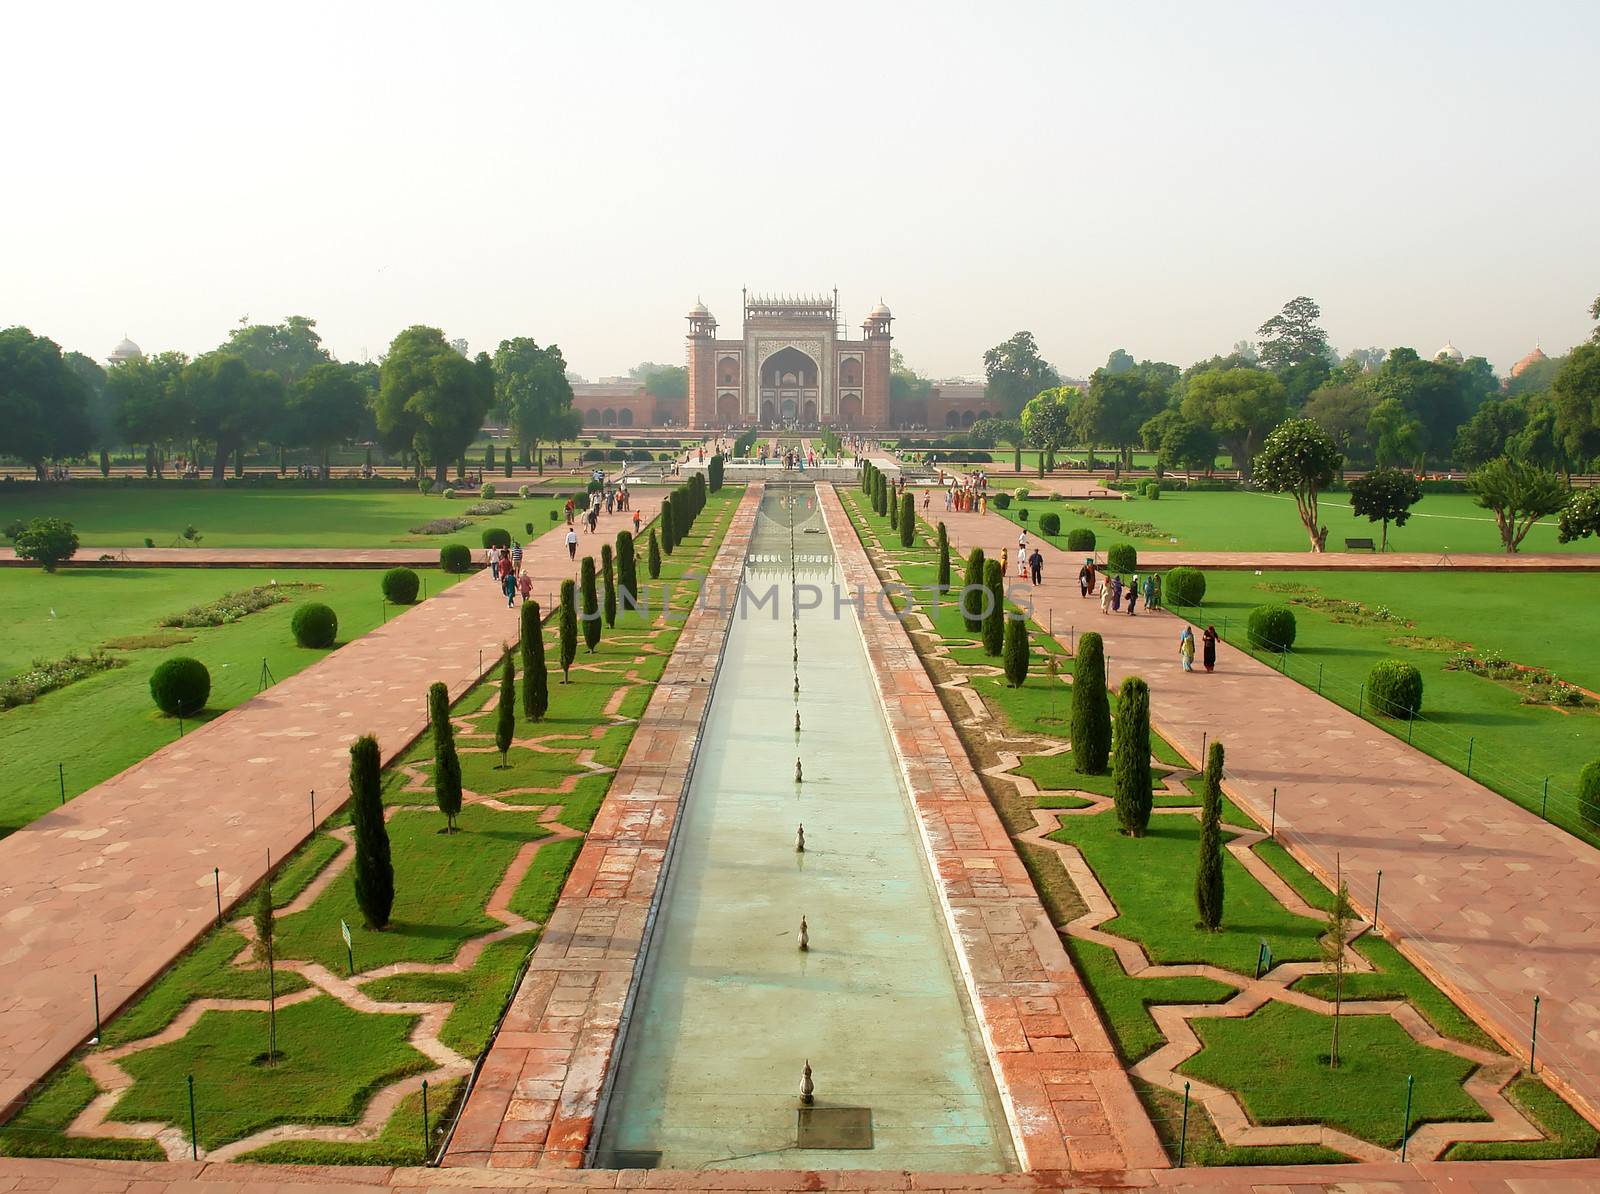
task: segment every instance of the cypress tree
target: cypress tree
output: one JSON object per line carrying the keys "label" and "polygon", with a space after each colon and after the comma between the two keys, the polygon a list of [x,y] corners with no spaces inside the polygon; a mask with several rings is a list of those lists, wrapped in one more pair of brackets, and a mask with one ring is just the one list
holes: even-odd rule
{"label": "cypress tree", "polygon": [[1002,654],[1006,613],[1003,592],[1004,578],[1000,562],[996,560],[988,560],[985,565],[984,582],[991,595],[990,609],[982,624],[982,638],[985,654],[997,657]]}
{"label": "cypress tree", "polygon": [[258,888],[256,906],[252,918],[255,931],[255,939],[252,945],[252,954],[255,960],[266,967],[269,981],[268,987],[269,1005],[267,1062],[270,1066],[276,1062],[275,996],[275,914],[271,886],[271,873],[270,869]]}
{"label": "cypress tree", "polygon": [[887,496],[886,511],[891,530],[898,530],[900,505],[899,501],[891,489]]}
{"label": "cypress tree", "polygon": [[721,453],[713,454],[708,466],[709,489],[712,493],[719,491],[723,484],[724,464]]}
{"label": "cypress tree", "polygon": [[568,579],[562,582],[560,590],[560,620],[559,625],[560,663],[563,673],[563,684],[568,683],[570,667],[575,658],[577,637],[576,586],[572,580]]}
{"label": "cypress tree", "polygon": [[1014,688],[1021,687],[1025,680],[1029,665],[1029,639],[1025,620],[1020,615],[1006,620],[1004,635],[1004,670],[1009,685]]}
{"label": "cypress tree", "polygon": [[585,556],[580,564],[581,624],[586,650],[591,653],[595,650],[601,635],[600,613],[596,588],[596,571],[593,557]]}
{"label": "cypress tree", "polygon": [[938,564],[937,581],[941,594],[949,589],[951,577],[951,566],[948,535],[945,525],[941,520],[937,526],[938,548]]}
{"label": "cypress tree", "polygon": [[542,635],[542,612],[537,601],[530,601],[521,606],[522,662],[524,675],[523,698],[523,712],[527,721],[541,721],[548,710],[548,680]]}
{"label": "cypress tree", "polygon": [[635,542],[631,532],[624,530],[617,534],[615,553],[619,594],[619,599],[623,609],[639,605],[639,599]]}
{"label": "cypress tree", "polygon": [[899,523],[900,541],[902,546],[908,548],[913,546],[915,539],[916,526],[915,503],[914,496],[908,492],[902,495],[900,508]]}
{"label": "cypress tree", "polygon": [[603,544],[601,550],[601,576],[604,588],[602,602],[606,627],[614,627],[616,618],[617,608],[616,583],[613,552],[610,544]]}
{"label": "cypress tree", "polygon": [[446,832],[453,832],[462,803],[461,771],[449,714],[448,690],[444,682],[436,682],[430,686],[428,696],[429,716],[434,738],[434,791],[437,806],[446,819]]}
{"label": "cypress tree", "polygon": [[661,547],[666,554],[671,554],[674,547],[674,503],[672,495],[668,495],[663,501],[660,515]]}
{"label": "cypress tree", "polygon": [[502,756],[501,768],[505,769],[507,765],[507,755],[513,741],[515,726],[515,666],[511,651],[506,648],[503,658],[501,682],[496,727],[496,746]]}
{"label": "cypress tree", "polygon": [[354,887],[356,899],[368,928],[380,930],[388,926],[394,898],[394,875],[381,795],[379,746],[375,738],[367,734],[356,740],[350,747],[351,762],[350,783],[351,797],[350,816],[354,834]]}
{"label": "cypress tree", "polygon": [[1153,802],[1151,784],[1150,756],[1149,690],[1145,681],[1137,676],[1128,676],[1121,685],[1113,735],[1113,761],[1112,765],[1114,801],[1120,828],[1127,836],[1142,837],[1146,832]]}
{"label": "cypress tree", "polygon": [[1096,775],[1105,773],[1111,746],[1111,720],[1106,682],[1102,636],[1096,632],[1086,632],[1078,638],[1071,689],[1070,742],[1074,769],[1081,774]]}
{"label": "cypress tree", "polygon": [[985,556],[981,548],[973,548],[967,559],[961,601],[965,629],[970,633],[977,633],[982,627],[982,609],[981,596],[976,590],[984,585]]}
{"label": "cypress tree", "polygon": [[647,547],[647,569],[649,578],[653,580],[659,578],[662,565],[662,556],[658,541],[656,529],[652,526]]}
{"label": "cypress tree", "polygon": [[1200,856],[1196,880],[1196,901],[1200,926],[1209,931],[1217,931],[1222,918],[1224,891],[1223,846],[1220,826],[1221,816],[1221,796],[1220,781],[1224,763],[1224,748],[1221,742],[1211,742],[1204,774],[1204,790],[1201,817]]}

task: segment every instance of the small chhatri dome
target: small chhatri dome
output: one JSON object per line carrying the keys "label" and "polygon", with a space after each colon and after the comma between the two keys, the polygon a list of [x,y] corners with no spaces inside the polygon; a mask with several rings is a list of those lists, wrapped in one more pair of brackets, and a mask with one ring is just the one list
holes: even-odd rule
{"label": "small chhatri dome", "polygon": [[114,363],[121,363],[126,361],[142,359],[144,354],[138,345],[129,338],[125,336],[110,354],[108,360]]}
{"label": "small chhatri dome", "polygon": [[1463,354],[1448,339],[1446,344],[1438,350],[1435,356],[1435,360],[1449,360],[1460,364],[1464,359]]}
{"label": "small chhatri dome", "polygon": [[869,314],[869,318],[887,318],[891,316],[890,310],[881,300],[872,310]]}
{"label": "small chhatri dome", "polygon": [[709,311],[703,302],[698,301],[688,314],[688,318],[704,318],[709,316]]}
{"label": "small chhatri dome", "polygon": [[1511,367],[1510,376],[1515,378],[1534,365],[1547,361],[1547,356],[1538,345]]}

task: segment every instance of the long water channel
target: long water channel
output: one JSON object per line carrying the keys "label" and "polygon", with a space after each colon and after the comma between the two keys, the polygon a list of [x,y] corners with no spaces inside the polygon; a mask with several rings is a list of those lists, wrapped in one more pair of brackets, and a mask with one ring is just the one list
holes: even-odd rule
{"label": "long water channel", "polygon": [[[604,1167],[855,1168],[974,1172],[1015,1168],[1009,1131],[960,976],[852,606],[835,611],[833,553],[813,488],[770,486],[758,513],[744,576],[749,596],[775,599],[735,613],[619,1060],[608,1089],[596,1163]],[[822,606],[794,617],[791,558],[800,583],[822,587]],[[801,1072],[810,1061],[815,1104],[801,1108]],[[798,948],[801,916],[807,919],[809,950]],[[797,828],[804,824],[805,851],[796,851]]]}

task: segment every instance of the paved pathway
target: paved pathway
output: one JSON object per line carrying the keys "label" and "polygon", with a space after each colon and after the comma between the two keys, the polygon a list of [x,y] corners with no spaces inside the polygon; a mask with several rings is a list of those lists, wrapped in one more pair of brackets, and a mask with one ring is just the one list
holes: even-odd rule
{"label": "paved pathway", "polygon": [[[1229,646],[1222,645],[1216,674],[1181,672],[1176,651],[1180,622],[1170,614],[1101,615],[1097,601],[1079,599],[1072,557],[1044,545],[1046,584],[1032,594],[1037,621],[1104,634],[1110,683],[1136,673],[1151,684],[1153,715],[1159,729],[1192,760],[1200,758],[1202,734],[1226,741],[1231,794],[1267,822],[1275,788],[1278,835],[1311,869],[1330,877],[1341,858],[1357,906],[1370,913],[1375,871],[1383,869],[1382,928],[1420,965],[1464,1001],[1514,1055],[1526,1052],[1534,995],[1542,996],[1539,1027],[1540,1068],[1600,1114],[1600,852]],[[963,545],[1016,546],[1016,527],[991,516],[936,513]]]}
{"label": "paved pathway", "polygon": [[[217,886],[225,907],[251,888],[265,872],[267,850],[281,859],[310,833],[312,790],[320,819],[347,799],[348,743],[361,733],[375,733],[387,759],[403,750],[426,725],[426,687],[436,679],[448,682],[453,700],[494,663],[502,643],[517,640],[517,617],[487,578],[477,574],[444,591],[0,841],[0,1115],[94,1031],[93,975],[98,975],[100,1011],[107,1019],[217,919]],[[562,525],[527,546],[523,566],[540,601],[577,569],[567,558]],[[580,552],[587,555],[625,526],[627,515],[602,516],[599,535],[580,534]]]}

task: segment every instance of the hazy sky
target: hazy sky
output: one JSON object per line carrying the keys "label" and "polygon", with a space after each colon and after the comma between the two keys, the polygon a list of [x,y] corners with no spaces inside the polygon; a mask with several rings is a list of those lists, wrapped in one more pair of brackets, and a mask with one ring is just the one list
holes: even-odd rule
{"label": "hazy sky", "polygon": [[430,322],[482,349],[511,334],[556,342],[587,377],[622,372],[638,360],[683,361],[684,313],[698,296],[736,334],[740,291],[839,291],[852,326],[882,296],[908,362],[934,376],[980,373],[983,349],[1026,327],[1063,372],[1085,375],[1115,347],[1183,364],[1232,346],[1297,293],[1315,297],[1336,347],[1408,344],[1429,355],[1447,339],[1505,369],[1538,340],[1553,353],[1585,337],[1600,281],[1600,163],[1593,112],[1600,6],[1592,3],[898,3],[472,3],[74,4],[8,6],[0,100],[8,119],[0,209],[0,326],[18,322],[101,359],[126,331],[146,349],[208,350],[239,320],[310,314],[339,357],[377,356],[404,325]]}

